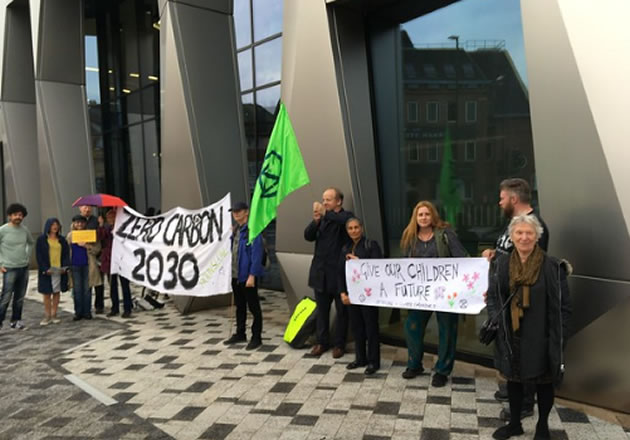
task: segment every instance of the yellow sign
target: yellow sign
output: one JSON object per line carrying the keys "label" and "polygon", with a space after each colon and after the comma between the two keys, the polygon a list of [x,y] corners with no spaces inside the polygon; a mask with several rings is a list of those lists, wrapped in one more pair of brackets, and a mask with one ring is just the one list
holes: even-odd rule
{"label": "yellow sign", "polygon": [[92,243],[96,242],[96,230],[73,230],[71,238],[72,238],[72,242],[77,243]]}

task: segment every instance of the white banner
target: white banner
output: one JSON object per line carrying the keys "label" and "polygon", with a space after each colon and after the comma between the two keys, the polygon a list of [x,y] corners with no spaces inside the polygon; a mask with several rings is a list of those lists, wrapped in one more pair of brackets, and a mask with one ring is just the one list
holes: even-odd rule
{"label": "white banner", "polygon": [[115,224],[111,266],[111,273],[117,273],[135,283],[163,293],[176,295],[207,296],[231,292],[231,240],[232,230],[230,193],[228,193],[223,199],[205,208],[198,210],[189,210],[178,207],[158,216],[150,217],[142,215],[130,208],[118,209]]}
{"label": "white banner", "polygon": [[484,258],[403,258],[401,259],[351,259],[346,262],[346,278],[349,297],[353,304],[471,314],[478,314],[485,306],[485,296],[488,286],[489,262]]}

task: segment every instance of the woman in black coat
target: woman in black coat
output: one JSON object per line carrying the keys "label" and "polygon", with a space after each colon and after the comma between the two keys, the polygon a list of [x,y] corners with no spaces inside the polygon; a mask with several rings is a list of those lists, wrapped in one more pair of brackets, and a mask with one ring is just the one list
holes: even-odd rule
{"label": "woman in black coat", "polygon": [[45,222],[44,231],[38,238],[36,244],[36,257],[38,265],[38,291],[43,294],[45,313],[45,317],[39,324],[43,326],[52,323],[59,323],[60,321],[57,316],[57,311],[60,298],[60,292],[64,292],[68,290],[68,280],[67,269],[70,265],[70,256],[68,243],[61,233],[61,226],[59,220],[55,218],[50,218]]}
{"label": "woman in black coat", "polygon": [[380,357],[378,307],[374,306],[357,305],[351,304],[348,296],[345,272],[345,262],[350,259],[383,258],[382,252],[377,242],[365,238],[361,221],[357,218],[352,217],[346,223],[346,230],[352,241],[342,247],[339,264],[339,274],[338,283],[342,302],[349,306],[350,325],[355,342],[355,360],[345,367],[350,370],[366,366],[365,375],[373,375],[380,367]]}
{"label": "woman in black coat", "polygon": [[534,439],[549,439],[548,418],[554,399],[554,389],[561,381],[564,370],[563,352],[568,332],[568,322],[571,312],[567,280],[571,267],[566,263],[548,255],[536,244],[542,233],[542,227],[536,217],[531,215],[521,215],[513,218],[508,229],[514,248],[511,254],[499,256],[494,262],[488,294],[488,315],[493,316],[506,305],[498,321],[499,325],[495,341],[495,366],[507,380],[510,411],[510,423],[494,431],[493,439],[505,439],[523,434],[520,418],[523,395],[523,383],[535,384],[537,393],[539,416]]}

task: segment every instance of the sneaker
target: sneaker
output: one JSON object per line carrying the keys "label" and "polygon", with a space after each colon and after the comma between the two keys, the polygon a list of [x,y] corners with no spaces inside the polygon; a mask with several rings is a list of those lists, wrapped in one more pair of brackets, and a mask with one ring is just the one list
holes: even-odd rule
{"label": "sneaker", "polygon": [[55,324],[59,324],[61,321],[61,319],[56,316],[53,316],[51,320],[52,323]]}
{"label": "sneaker", "polygon": [[256,349],[262,345],[262,343],[260,339],[258,338],[252,338],[246,347],[246,350],[252,350]]}
{"label": "sneaker", "polygon": [[509,400],[507,393],[507,390],[506,390],[498,389],[494,394],[495,401],[496,400],[500,402],[508,402]]}
{"label": "sneaker", "polygon": [[130,318],[131,316],[131,312],[127,311],[126,311],[120,316],[123,318]]}
{"label": "sneaker", "polygon": [[26,329],[25,325],[24,325],[23,321],[20,320],[18,321],[11,322],[10,327],[13,329],[22,330]]}
{"label": "sneaker", "polygon": [[517,425],[513,425],[509,424],[501,427],[496,430],[495,431],[492,436],[494,439],[501,440],[506,440],[512,437],[522,435],[524,432],[520,423]]}
{"label": "sneaker", "polygon": [[40,322],[40,326],[46,326],[53,322],[52,321],[51,319],[46,317],[41,321]]}
{"label": "sneaker", "polygon": [[402,373],[402,377],[406,379],[412,379],[423,373],[424,369],[422,367],[418,368],[408,368]]}
{"label": "sneaker", "polygon": [[[510,421],[511,415],[511,413],[509,407],[507,407],[502,409],[499,415],[499,418],[504,421]],[[521,411],[521,420],[524,418],[533,416],[534,411],[532,406],[531,408],[523,408]]]}
{"label": "sneaker", "polygon": [[435,373],[433,376],[431,385],[434,387],[444,387],[448,381],[448,376],[439,373]]}
{"label": "sneaker", "polygon": [[105,316],[110,317],[115,317],[119,315],[119,312],[118,311],[114,312],[116,311],[111,311]]}
{"label": "sneaker", "polygon": [[73,321],[78,321],[82,319],[82,317],[77,315],[76,314],[73,318]]}
{"label": "sneaker", "polygon": [[230,345],[243,342],[246,342],[247,340],[245,335],[234,334],[228,339],[223,342],[224,345]]}

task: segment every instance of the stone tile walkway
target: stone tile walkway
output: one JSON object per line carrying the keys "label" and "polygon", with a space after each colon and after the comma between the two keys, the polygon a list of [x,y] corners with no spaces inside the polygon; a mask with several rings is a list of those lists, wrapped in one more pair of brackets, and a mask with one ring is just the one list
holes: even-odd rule
{"label": "stone tile walkway", "polygon": [[[38,326],[43,309],[32,278],[25,308],[25,319],[29,329],[22,331],[4,329],[0,331],[0,439],[183,439],[363,439],[370,440],[391,439],[454,440],[487,439],[501,423],[497,418],[502,406],[493,399],[497,381],[482,368],[458,362],[452,379],[445,388],[431,388],[429,374],[408,381],[400,378],[405,366],[405,351],[396,347],[382,346],[382,370],[372,378],[344,369],[352,357],[351,353],[336,361],[327,353],[319,359],[311,357],[306,350],[293,350],[281,340],[288,314],[283,292],[263,291],[264,345],[256,351],[246,351],[243,344],[227,347],[221,343],[231,333],[232,313],[228,307],[182,316],[169,302],[163,310],[135,312],[131,320],[98,318],[89,321],[71,322],[71,295],[63,294],[62,307],[67,310],[60,325]],[[554,439],[577,439],[628,440],[630,436],[623,428],[572,409],[556,406],[549,419]],[[535,418],[524,419],[525,438],[533,437]],[[70,380],[87,385],[100,400],[82,390]],[[429,369],[433,356],[427,356],[425,367]]]}

